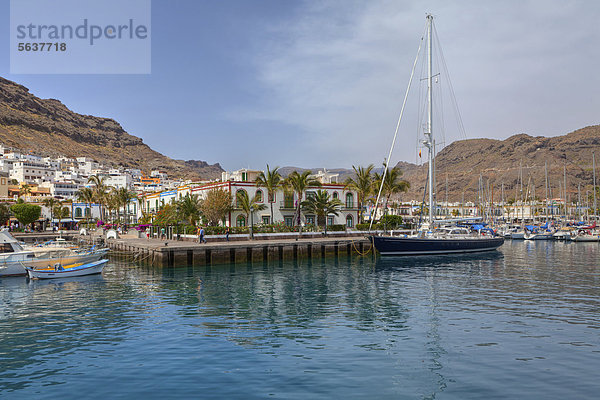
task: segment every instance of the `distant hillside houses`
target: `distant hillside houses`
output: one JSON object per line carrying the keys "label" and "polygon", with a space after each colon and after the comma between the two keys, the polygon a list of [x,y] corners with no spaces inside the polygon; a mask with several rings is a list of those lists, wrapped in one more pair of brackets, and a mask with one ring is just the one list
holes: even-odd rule
{"label": "distant hillside houses", "polygon": [[28,185],[31,189],[27,196],[30,201],[41,200],[46,197],[52,197],[63,200],[76,200],[79,189],[83,187],[90,187],[89,178],[94,175],[101,177],[107,186],[117,188],[125,188],[139,193],[160,191],[179,187],[183,182],[170,180],[166,173],[158,170],[151,171],[147,177],[139,169],[119,168],[103,165],[88,157],[44,157],[33,154],[26,154],[14,149],[9,148],[0,144],[0,172],[7,178],[5,187],[0,185],[0,199],[9,200],[14,200],[18,197],[20,189],[23,185]]}

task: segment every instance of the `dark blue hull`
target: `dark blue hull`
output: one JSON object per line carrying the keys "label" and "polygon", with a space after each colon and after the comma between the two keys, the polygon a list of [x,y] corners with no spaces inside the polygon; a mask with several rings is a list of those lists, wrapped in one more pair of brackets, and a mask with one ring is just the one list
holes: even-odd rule
{"label": "dark blue hull", "polygon": [[449,254],[478,252],[495,250],[504,243],[504,238],[500,237],[495,237],[472,239],[465,238],[447,239],[435,239],[404,237],[374,236],[371,238],[375,247],[382,256],[423,255]]}

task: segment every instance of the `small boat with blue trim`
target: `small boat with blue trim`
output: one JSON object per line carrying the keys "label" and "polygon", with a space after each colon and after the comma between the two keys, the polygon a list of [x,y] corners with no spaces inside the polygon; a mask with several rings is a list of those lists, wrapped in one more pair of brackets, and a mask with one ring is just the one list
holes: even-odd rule
{"label": "small boat with blue trim", "polygon": [[63,265],[59,263],[55,264],[54,266],[41,269],[36,269],[29,266],[24,266],[27,272],[27,276],[32,279],[47,279],[71,277],[83,276],[101,273],[108,260],[107,258],[89,263],[79,263],[67,265]]}

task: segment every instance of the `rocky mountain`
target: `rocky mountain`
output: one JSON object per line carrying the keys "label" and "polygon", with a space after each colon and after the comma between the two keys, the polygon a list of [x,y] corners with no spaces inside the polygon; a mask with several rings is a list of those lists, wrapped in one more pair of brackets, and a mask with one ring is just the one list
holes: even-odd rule
{"label": "rocky mountain", "polygon": [[[592,153],[596,153],[596,164],[600,163],[600,125],[582,128],[562,136],[553,137],[531,136],[524,134],[517,134],[504,140],[484,139],[471,139],[454,142],[442,150],[436,157],[436,192],[438,201],[444,201],[448,192],[448,201],[461,201],[464,192],[465,201],[476,199],[480,178],[490,197],[493,191],[494,200],[500,200],[504,184],[504,199],[521,198],[521,186],[519,176],[523,177],[523,197],[527,192],[530,199],[534,195],[539,198],[544,198],[546,194],[546,180],[545,165],[547,165],[549,195],[555,198],[559,197],[564,185],[564,174],[566,170],[567,195],[570,200],[576,201],[579,192],[583,203],[587,192],[592,193],[593,183]],[[427,166],[402,163],[398,165],[404,172],[404,178],[411,183],[411,190],[402,197],[406,199],[422,199],[427,173]],[[597,184],[600,185],[600,170],[596,165]]]}
{"label": "rocky mountain", "polygon": [[0,143],[27,152],[42,155],[75,157],[86,156],[106,165],[138,168],[145,172],[155,169],[165,170],[171,177],[189,179],[211,179],[220,177],[223,170],[219,164],[210,165],[203,161],[191,160],[187,161],[171,159],[152,149],[140,138],[129,134],[113,119],[78,114],[70,110],[57,99],[41,99],[30,93],[26,87],[0,77]]}
{"label": "rocky mountain", "polygon": [[[504,140],[484,139],[471,139],[454,142],[440,151],[435,160],[436,176],[436,199],[443,201],[477,201],[480,185],[486,190],[485,196],[500,202],[504,186],[504,200],[536,197],[541,199],[545,197],[548,190],[548,196],[554,198],[563,197],[563,189],[566,171],[567,196],[570,201],[577,201],[580,192],[582,202],[593,192],[593,152],[597,157],[597,186],[600,187],[600,125],[584,127],[562,136],[550,137],[539,136],[535,137],[523,133],[515,135]],[[399,201],[422,200],[427,178],[427,164],[417,165],[402,161],[395,165],[403,171],[403,178],[411,184],[411,190],[398,196]],[[354,175],[352,169],[328,169],[329,172],[339,173],[339,183]],[[282,167],[279,171],[286,177],[292,170],[306,170],[294,167]],[[547,165],[548,187],[546,190],[546,167]],[[320,169],[311,168],[312,173]],[[523,188],[521,194],[521,175]],[[382,172],[377,165],[377,172]]]}

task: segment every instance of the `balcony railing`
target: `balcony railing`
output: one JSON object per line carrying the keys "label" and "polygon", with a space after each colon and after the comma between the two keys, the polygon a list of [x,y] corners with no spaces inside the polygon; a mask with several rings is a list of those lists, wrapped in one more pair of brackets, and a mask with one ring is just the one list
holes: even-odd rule
{"label": "balcony railing", "polygon": [[293,201],[284,201],[280,202],[280,209],[295,209],[295,205]]}

